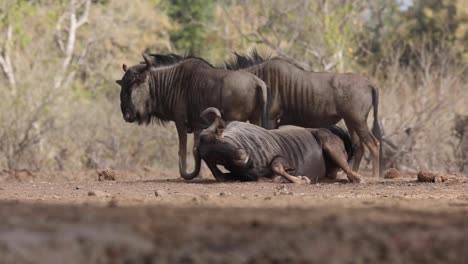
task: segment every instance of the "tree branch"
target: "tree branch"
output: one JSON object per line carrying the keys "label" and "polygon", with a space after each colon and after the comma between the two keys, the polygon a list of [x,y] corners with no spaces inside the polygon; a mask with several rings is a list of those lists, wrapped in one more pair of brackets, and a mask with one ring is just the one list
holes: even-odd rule
{"label": "tree branch", "polygon": [[[84,5],[84,10],[80,17],[77,16],[77,6],[74,0],[70,0],[69,9],[69,24],[67,40],[65,50],[65,57],[62,64],[62,70],[60,74],[56,77],[54,85],[54,89],[57,89],[64,85],[64,81],[69,83],[70,79],[69,78],[74,76],[74,74],[68,72],[69,67],[73,59],[74,52],[77,32],[80,27],[87,23],[91,2],[91,0],[85,0]],[[78,6],[83,5],[81,2]],[[56,28],[60,28],[59,26]]]}
{"label": "tree branch", "polygon": [[13,32],[13,28],[12,28],[11,24],[8,24],[5,42],[0,54],[0,64],[3,72],[7,78],[8,82],[13,94],[16,93],[16,80],[12,63],[11,62],[11,49],[10,51]]}

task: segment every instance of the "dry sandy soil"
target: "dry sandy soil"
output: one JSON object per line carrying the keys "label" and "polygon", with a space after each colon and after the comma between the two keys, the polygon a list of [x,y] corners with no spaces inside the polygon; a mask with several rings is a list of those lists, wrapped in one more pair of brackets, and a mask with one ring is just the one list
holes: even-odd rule
{"label": "dry sandy soil", "polygon": [[403,177],[391,180],[366,178],[367,183],[363,185],[350,184],[342,182],[313,184],[306,186],[266,182],[246,183],[218,183],[208,177],[187,182],[176,178],[178,173],[146,170],[141,172],[115,172],[115,180],[98,181],[96,172],[32,174],[0,174],[0,263],[312,263],[468,263],[468,176],[454,176],[444,183],[418,183],[415,175],[407,174]]}

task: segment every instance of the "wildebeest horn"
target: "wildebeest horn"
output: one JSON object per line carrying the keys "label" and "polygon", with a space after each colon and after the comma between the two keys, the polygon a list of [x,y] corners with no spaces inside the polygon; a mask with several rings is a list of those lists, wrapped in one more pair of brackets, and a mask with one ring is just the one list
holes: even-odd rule
{"label": "wildebeest horn", "polygon": [[121,86],[122,84],[122,80],[116,80],[116,83]]}
{"label": "wildebeest horn", "polygon": [[206,109],[201,113],[200,117],[201,116],[202,118],[206,118],[206,115],[210,113],[216,114],[215,115],[219,118],[221,118],[221,114],[219,110],[217,108],[213,107],[210,107]]}
{"label": "wildebeest horn", "polygon": [[143,57],[146,64],[148,68],[151,66],[151,58],[147,55],[149,54],[143,53],[142,52],[142,57]]}
{"label": "wildebeest horn", "polygon": [[216,116],[214,121],[208,129],[212,130],[214,132],[219,136],[221,136],[225,127],[225,123],[223,119],[221,117],[221,113],[217,108],[213,107],[210,107],[206,109],[201,113],[201,118],[207,121],[206,116],[207,115],[210,113],[214,114]]}
{"label": "wildebeest horn", "polygon": [[123,71],[126,72],[128,68],[126,64],[123,64],[122,67]]}

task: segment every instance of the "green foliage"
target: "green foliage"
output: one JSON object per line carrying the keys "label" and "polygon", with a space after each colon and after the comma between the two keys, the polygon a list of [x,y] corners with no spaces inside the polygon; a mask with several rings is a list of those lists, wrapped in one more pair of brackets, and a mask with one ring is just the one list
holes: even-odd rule
{"label": "green foliage", "polygon": [[386,52],[400,49],[402,53],[400,60],[401,63],[407,65],[417,60],[418,54],[422,46],[429,51],[435,53],[439,50],[448,48],[453,49],[466,63],[468,60],[468,47],[466,44],[468,41],[468,13],[465,9],[464,5],[460,4],[463,0],[414,0],[412,5],[405,9],[401,8],[397,1],[383,1],[379,4],[381,8],[377,10],[371,10],[371,16],[367,23],[368,31],[363,33],[363,37],[366,42],[356,55],[360,58],[359,62],[364,65],[377,63],[387,56]]}
{"label": "green foliage", "polygon": [[202,52],[203,38],[207,25],[213,16],[215,0],[169,0],[168,13],[170,18],[178,24],[178,28],[170,32],[170,39],[177,50],[185,50],[193,54],[201,54]]}
{"label": "green foliage", "polygon": [[0,28],[6,28],[7,26],[11,26],[13,30],[13,37],[14,35],[13,43],[10,43],[10,45],[18,45],[22,47],[28,44],[30,40],[25,29],[25,25],[23,23],[26,17],[34,15],[35,9],[35,5],[29,1],[19,0],[14,0],[10,1],[6,1],[0,4],[0,14],[5,14],[0,20]]}

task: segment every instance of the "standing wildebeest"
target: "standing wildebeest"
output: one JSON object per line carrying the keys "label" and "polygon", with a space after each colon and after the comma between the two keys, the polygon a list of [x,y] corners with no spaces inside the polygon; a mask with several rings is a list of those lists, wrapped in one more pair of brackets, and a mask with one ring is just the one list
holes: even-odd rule
{"label": "standing wildebeest", "polygon": [[[312,179],[317,180],[326,176],[334,178],[339,168],[343,169],[347,174],[350,181],[355,182],[362,182],[360,175],[350,169],[347,158],[352,156],[353,148],[349,134],[336,126],[329,129],[310,129],[293,126],[286,126],[279,129],[268,130],[248,123],[234,121],[226,125],[218,109],[211,107],[202,112],[203,118],[210,113],[216,115],[212,125],[201,132],[198,148],[201,157],[208,166],[216,179],[220,181],[240,180],[245,181],[254,181],[261,177],[274,178],[281,176],[294,183],[310,183]],[[223,173],[216,165],[221,165],[231,172]]]}
{"label": "standing wildebeest", "polygon": [[[174,121],[177,129],[179,140],[179,168],[181,176],[185,179],[193,179],[199,174],[201,160],[196,149],[199,134],[204,127],[204,122],[200,118],[200,113],[208,107],[215,106],[221,108],[227,120],[249,121],[253,123],[259,123],[259,119],[262,119],[262,125],[266,125],[268,121],[267,101],[268,101],[267,89],[263,81],[254,75],[243,71],[236,72],[215,68],[203,59],[189,56],[185,57],[174,55],[151,55],[143,54],[144,62],[128,68],[123,64],[124,75],[122,79],[117,81],[121,88],[121,109],[124,119],[128,122],[149,123],[153,120],[163,122]],[[187,133],[194,132],[194,145],[193,150],[195,162],[195,169],[190,173],[186,172]]]}
{"label": "standing wildebeest", "polygon": [[[327,127],[335,124],[343,119],[352,137],[353,143],[357,148],[353,164],[353,170],[358,172],[364,149],[364,144],[369,149],[372,157],[373,175],[377,176],[380,171],[380,146],[381,134],[378,121],[378,90],[366,77],[349,73],[344,74],[316,72],[307,71],[295,64],[281,57],[276,57],[264,59],[254,50],[250,57],[236,54],[236,61],[229,63],[225,63],[226,68],[232,70],[243,70],[254,74],[264,81],[269,89],[271,102],[270,115],[270,128],[279,125],[295,125],[305,127]],[[372,106],[374,110],[374,116],[373,133],[370,132],[367,126],[367,118]],[[275,123],[279,118],[279,124]]]}

